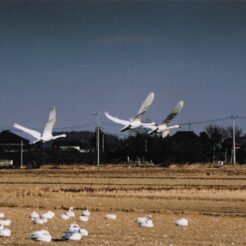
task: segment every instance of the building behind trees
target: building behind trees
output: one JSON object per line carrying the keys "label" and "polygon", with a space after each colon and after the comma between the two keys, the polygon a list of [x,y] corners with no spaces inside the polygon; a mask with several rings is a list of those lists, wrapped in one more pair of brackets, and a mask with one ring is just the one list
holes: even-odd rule
{"label": "building behind trees", "polygon": [[[231,129],[227,128],[222,128],[215,125],[211,125],[198,135],[192,131],[179,131],[174,134],[163,139],[157,135],[150,135],[144,130],[130,132],[125,138],[120,138],[115,135],[105,133],[100,131],[100,155],[102,164],[110,163],[114,164],[121,163],[133,164],[146,163],[150,163],[159,164],[164,166],[173,163],[181,164],[188,163],[232,163],[232,138]],[[12,163],[11,167],[20,167],[22,164],[31,168],[37,168],[44,164],[60,165],[61,164],[96,164],[96,136],[95,132],[86,131],[74,132],[66,132],[67,138],[52,141],[45,144],[39,143],[32,145],[25,139],[9,131],[2,131],[0,134],[0,165],[6,163]],[[237,162],[241,164],[246,163],[246,135],[243,136],[241,129],[236,129],[236,142]]]}

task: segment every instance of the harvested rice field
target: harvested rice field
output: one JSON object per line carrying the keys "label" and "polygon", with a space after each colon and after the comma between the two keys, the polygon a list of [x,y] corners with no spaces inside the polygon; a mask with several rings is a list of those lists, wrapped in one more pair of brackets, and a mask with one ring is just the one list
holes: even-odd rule
{"label": "harvested rice field", "polygon": [[[52,236],[52,245],[171,245],[246,245],[246,166],[224,166],[198,165],[186,165],[182,167],[173,165],[168,168],[156,167],[102,166],[101,167],[85,166],[78,167],[72,166],[63,166],[59,168],[52,168],[48,166],[38,170],[29,170],[25,169],[17,170],[0,170],[0,186],[1,190],[0,203],[0,212],[5,212],[6,217],[12,221],[10,228],[12,232],[11,238],[0,238],[0,244],[7,245],[34,245],[40,243],[30,240],[31,232],[43,229],[48,230]],[[77,223],[89,232],[89,237],[83,237],[80,241],[63,241],[62,236],[71,223]],[[54,218],[43,225],[33,224],[29,214],[34,211],[41,213],[50,210],[56,214]],[[141,228],[135,221],[138,216],[143,216],[152,214],[154,228]],[[78,221],[78,217],[85,206],[90,209],[91,215],[88,222]],[[65,221],[59,217],[69,208],[73,206],[76,217]],[[176,226],[175,221],[181,218],[189,219],[189,225],[185,227]],[[114,212],[117,216],[117,220],[107,220],[103,217],[109,212]]]}

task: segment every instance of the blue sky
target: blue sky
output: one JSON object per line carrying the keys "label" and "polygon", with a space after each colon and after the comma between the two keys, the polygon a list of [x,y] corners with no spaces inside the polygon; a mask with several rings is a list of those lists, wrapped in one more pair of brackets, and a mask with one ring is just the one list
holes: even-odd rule
{"label": "blue sky", "polygon": [[[75,130],[94,129],[95,118],[92,113],[108,111],[113,115],[127,119],[134,115],[149,92],[155,91],[155,99],[146,116],[159,123],[181,98],[185,103],[184,109],[172,123],[207,120],[229,116],[233,114],[246,116],[246,80],[246,2],[224,1],[98,1],[0,1],[0,81],[1,89],[0,103],[1,129],[12,126],[15,121],[31,128],[42,128],[47,120],[49,111],[55,106],[57,110],[57,128],[70,127]],[[104,124],[105,131],[117,133],[120,127],[109,124]],[[102,123],[111,123],[103,115],[99,117]],[[238,121],[239,126],[244,128],[246,121]],[[205,125],[200,125],[193,129],[202,129]],[[223,123],[230,125],[230,121]]]}

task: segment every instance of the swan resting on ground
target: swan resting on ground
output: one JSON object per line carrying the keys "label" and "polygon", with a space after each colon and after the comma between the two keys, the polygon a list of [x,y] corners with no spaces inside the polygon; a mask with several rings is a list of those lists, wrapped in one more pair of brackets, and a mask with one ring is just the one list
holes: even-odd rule
{"label": "swan resting on ground", "polygon": [[106,214],[105,217],[106,219],[115,220],[116,220],[117,216],[117,215],[113,213],[108,213],[110,214]]}
{"label": "swan resting on ground", "polygon": [[0,237],[10,237],[11,235],[11,230],[7,228],[5,228],[3,224],[0,224]]}
{"label": "swan resting on ground", "polygon": [[70,207],[68,211],[65,213],[70,217],[75,217],[75,214],[73,210],[73,207]]}
{"label": "swan resting on ground", "polygon": [[178,220],[174,223],[178,226],[185,226],[183,227],[188,226],[189,221],[187,219],[183,218],[182,218]]}
{"label": "swan resting on ground", "polygon": [[30,216],[34,224],[43,224],[47,223],[49,219],[51,219],[55,216],[54,212],[50,211],[47,212],[40,215],[36,212],[34,212],[36,211],[32,212]]}
{"label": "swan resting on ground", "polygon": [[59,135],[55,136],[52,135],[52,131],[54,127],[56,120],[56,112],[55,108],[50,112],[48,121],[46,124],[42,134],[39,132],[38,131],[27,128],[16,123],[14,123],[14,127],[30,135],[36,139],[33,143],[36,143],[40,141],[45,142],[52,140],[54,140],[61,137],[66,137],[66,135],[64,134]]}
{"label": "swan resting on ground", "polygon": [[61,214],[61,216],[60,216],[62,220],[67,220],[71,218],[69,215],[65,214]]}
{"label": "swan resting on ground", "polygon": [[11,220],[7,219],[5,220],[0,220],[0,225],[6,226],[10,226],[11,224]]}
{"label": "swan resting on ground", "polygon": [[79,220],[85,222],[87,222],[89,220],[89,216],[84,215],[80,215],[82,216],[79,216]]}
{"label": "swan resting on ground", "polygon": [[143,217],[138,217],[136,221],[139,225],[139,226],[143,227],[147,227],[150,228],[154,227],[152,219],[152,217],[150,214],[149,216]]}
{"label": "swan resting on ground", "polygon": [[35,224],[39,224],[40,225],[44,224],[48,222],[48,219],[44,218],[32,218],[33,223]]}
{"label": "swan resting on ground", "polygon": [[77,224],[70,224],[70,225],[67,232],[63,235],[63,239],[66,240],[72,240],[76,241],[81,239],[82,237],[87,236],[88,236],[88,231],[84,229],[80,228],[81,227]]}
{"label": "swan resting on ground", "polygon": [[50,234],[47,230],[39,230],[41,231],[36,231],[31,234],[31,239],[42,242],[51,242],[52,238]]}
{"label": "swan resting on ground", "polygon": [[86,208],[81,212],[83,213],[79,216],[79,220],[85,222],[87,222],[88,221],[90,216],[90,212],[88,208]]}
{"label": "swan resting on ground", "polygon": [[30,214],[30,216],[33,220],[35,218],[39,218],[40,217],[38,213],[34,211]]}
{"label": "swan resting on ground", "polygon": [[51,211],[49,211],[47,212],[42,214],[41,217],[42,218],[48,219],[52,219],[55,215],[55,213]]}
{"label": "swan resting on ground", "polygon": [[61,215],[61,219],[66,220],[71,219],[69,218],[75,217],[75,214],[73,210],[73,207],[70,207],[68,211],[66,213]]}
{"label": "swan resting on ground", "polygon": [[82,213],[82,215],[86,216],[90,216],[90,212],[88,208],[85,208]]}

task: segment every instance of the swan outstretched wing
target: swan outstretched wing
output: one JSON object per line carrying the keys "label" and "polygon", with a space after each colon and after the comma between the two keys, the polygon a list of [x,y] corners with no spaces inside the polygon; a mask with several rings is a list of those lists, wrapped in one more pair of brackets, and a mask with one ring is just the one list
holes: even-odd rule
{"label": "swan outstretched wing", "polygon": [[120,119],[116,117],[111,116],[108,112],[105,112],[105,116],[112,121],[118,124],[125,125],[123,126],[130,124],[130,122],[125,120]]}
{"label": "swan outstretched wing", "polygon": [[30,135],[37,139],[40,139],[41,138],[41,134],[40,133],[36,131],[22,126],[16,123],[15,122],[13,126],[18,129],[23,131],[24,132],[25,132]]}
{"label": "swan outstretched wing", "polygon": [[182,110],[184,105],[184,101],[179,101],[179,102],[171,112],[172,113],[169,113],[167,117],[160,123],[162,124],[168,124],[178,113]]}
{"label": "swan outstretched wing", "polygon": [[45,126],[43,133],[43,138],[48,138],[52,137],[52,131],[54,127],[56,120],[56,112],[55,108],[50,112],[49,117],[49,119]]}
{"label": "swan outstretched wing", "polygon": [[141,126],[148,129],[155,130],[157,129],[157,125],[153,122],[151,123],[142,123]]}
{"label": "swan outstretched wing", "polygon": [[143,117],[144,113],[148,110],[152,103],[154,99],[154,92],[149,93],[148,95],[140,107],[137,114],[133,117],[132,116],[131,120],[138,119],[136,118],[141,119]]}

